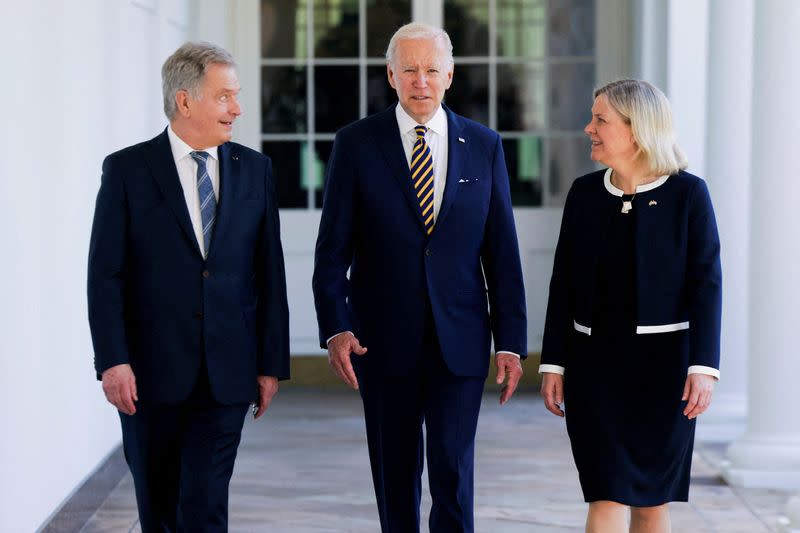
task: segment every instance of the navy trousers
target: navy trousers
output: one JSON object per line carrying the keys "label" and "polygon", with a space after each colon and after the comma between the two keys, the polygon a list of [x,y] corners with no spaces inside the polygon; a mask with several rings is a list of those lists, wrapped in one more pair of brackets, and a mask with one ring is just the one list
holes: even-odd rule
{"label": "navy trousers", "polygon": [[474,442],[484,382],[484,378],[455,376],[446,367],[430,319],[424,353],[420,354],[417,370],[408,376],[386,376],[371,370],[369,364],[357,364],[356,369],[364,409],[370,461],[382,533],[406,533],[419,532],[421,487],[421,478],[426,454],[428,462],[428,477],[432,500],[429,528],[431,533],[474,532],[473,502]]}
{"label": "navy trousers", "polygon": [[120,413],[125,457],[133,477],[142,533],[205,532],[226,532],[228,517],[228,489],[248,404],[226,405],[218,404],[211,395],[206,370],[202,369],[196,386],[188,400],[178,405],[153,406],[137,405],[137,413],[131,416]]}

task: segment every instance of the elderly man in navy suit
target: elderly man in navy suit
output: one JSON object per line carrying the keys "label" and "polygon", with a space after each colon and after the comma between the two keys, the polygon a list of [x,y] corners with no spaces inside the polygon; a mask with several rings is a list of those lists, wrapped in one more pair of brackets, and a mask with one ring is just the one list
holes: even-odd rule
{"label": "elderly man in navy suit", "polygon": [[228,488],[245,416],[252,401],[256,419],[263,414],[278,389],[278,380],[289,378],[287,295],[277,206],[270,160],[261,154],[230,141],[233,123],[241,112],[237,97],[240,89],[232,56],[224,50],[208,43],[186,43],[167,59],[162,69],[164,108],[170,124],[159,136],[106,157],[91,236],[88,276],[89,317],[95,353],[95,367],[108,400],[120,411],[125,456],[133,476],[142,531],[146,532],[199,531],[227,531]]}
{"label": "elderly man in navy suit", "polygon": [[[504,404],[513,393],[522,374],[520,359],[527,353],[525,295],[503,150],[498,133],[449,111],[441,102],[453,76],[452,44],[443,30],[414,22],[397,30],[387,50],[387,74],[400,102],[388,109],[346,127],[337,133],[329,165],[315,260],[313,284],[322,348],[327,348],[332,369],[346,384],[360,391],[364,407],[370,459],[382,532],[419,532],[421,477],[426,452],[433,505],[429,521],[431,533],[473,531],[473,481],[474,441],[484,381],[487,375],[492,334],[497,354],[498,383],[508,380],[499,400]],[[427,450],[423,445],[424,422]]]}

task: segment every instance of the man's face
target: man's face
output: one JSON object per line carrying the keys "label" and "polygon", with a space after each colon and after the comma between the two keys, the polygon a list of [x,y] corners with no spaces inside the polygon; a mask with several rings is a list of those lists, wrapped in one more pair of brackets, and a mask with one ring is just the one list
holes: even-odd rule
{"label": "man's face", "polygon": [[186,118],[186,126],[191,132],[196,149],[206,148],[220,145],[231,140],[233,123],[242,111],[237,98],[240,88],[234,66],[213,63],[208,66],[200,87],[198,98],[194,98],[191,93],[187,93],[185,108],[178,111]]}
{"label": "man's face", "polygon": [[420,124],[428,122],[438,108],[446,91],[452,83],[453,69],[446,57],[446,53],[434,39],[405,39],[398,42],[393,62],[387,66],[388,81],[396,91],[400,104],[406,112]]}

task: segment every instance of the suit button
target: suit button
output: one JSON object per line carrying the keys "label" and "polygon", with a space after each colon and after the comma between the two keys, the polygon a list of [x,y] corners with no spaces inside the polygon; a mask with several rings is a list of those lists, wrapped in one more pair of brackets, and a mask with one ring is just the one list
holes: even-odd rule
{"label": "suit button", "polygon": [[204,270],[202,273],[202,275],[204,278],[208,278],[210,275],[209,271],[208,270]]}
{"label": "suit button", "polygon": [[198,319],[203,319],[203,313],[198,311],[193,313],[193,318]]}
{"label": "suit button", "polygon": [[430,256],[432,255],[432,251],[430,249],[426,249],[425,251],[425,255],[429,257]]}

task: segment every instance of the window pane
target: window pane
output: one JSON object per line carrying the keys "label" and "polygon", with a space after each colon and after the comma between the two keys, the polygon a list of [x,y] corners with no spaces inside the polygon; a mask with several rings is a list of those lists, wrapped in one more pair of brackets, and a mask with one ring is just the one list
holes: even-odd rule
{"label": "window pane", "polygon": [[391,37],[398,28],[411,21],[411,0],[367,0],[367,55],[371,57],[383,57]]}
{"label": "window pane", "polygon": [[546,41],[547,37],[545,0],[497,0],[497,56],[513,57],[544,57],[546,53]]}
{"label": "window pane", "polygon": [[595,50],[595,0],[548,0],[548,34],[549,56],[566,56],[594,55]]}
{"label": "window pane", "polygon": [[306,88],[306,67],[262,67],[262,132],[267,133],[297,133],[306,131],[307,115]]}
{"label": "window pane", "polygon": [[455,56],[485,56],[489,54],[488,39],[488,27],[489,11],[488,0],[444,0],[444,20],[445,28],[451,39],[453,46],[453,52]]}
{"label": "window pane", "polygon": [[306,37],[307,19],[307,0],[261,0],[261,58],[302,58],[307,57],[307,41]]}
{"label": "window pane", "polygon": [[307,193],[301,182],[301,172],[303,168],[301,155],[303,146],[307,144],[303,142],[263,142],[261,151],[272,159],[273,171],[280,208],[306,208],[308,203]]}
{"label": "window pane", "polygon": [[358,27],[358,0],[314,0],[314,16],[313,23],[314,29],[315,57],[358,57],[359,34]]}
{"label": "window pane", "polygon": [[542,202],[542,138],[534,136],[509,139],[503,139],[503,144],[507,168],[509,173],[512,203],[515,206],[540,206]]}
{"label": "window pane", "polygon": [[590,111],[593,100],[592,96],[595,78],[594,73],[595,67],[593,63],[583,63],[581,64],[558,64],[550,66],[550,127],[555,130],[575,130],[582,131],[590,117]]}
{"label": "window pane", "polygon": [[384,110],[389,106],[397,102],[397,95],[395,91],[388,82],[386,65],[367,67],[367,114],[372,114]]}
{"label": "window pane", "polygon": [[359,75],[357,66],[317,66],[314,72],[315,100],[315,128],[317,132],[331,133],[359,118]]}
{"label": "window pane", "polygon": [[444,100],[447,106],[457,113],[471,119],[488,125],[488,65],[459,65],[454,70],[454,78],[451,87],[445,94]]}
{"label": "window pane", "polygon": [[541,130],[545,128],[546,111],[545,107],[546,97],[545,71],[543,66],[527,64],[515,64],[511,65],[497,65],[498,100],[497,111],[498,126],[499,131],[518,131]]}
{"label": "window pane", "polygon": [[315,198],[315,206],[320,209],[323,205],[324,187],[324,178],[326,174],[328,162],[332,151],[333,141],[319,141],[315,143],[316,147],[316,151],[317,165],[315,169],[315,174],[312,181],[316,189]]}
{"label": "window pane", "polygon": [[554,138],[549,141],[550,172],[547,205],[552,206],[560,206],[564,205],[567,193],[574,179],[595,170],[596,166],[590,157],[590,143],[588,136],[572,138]]}

